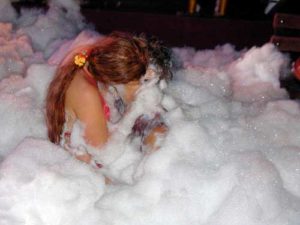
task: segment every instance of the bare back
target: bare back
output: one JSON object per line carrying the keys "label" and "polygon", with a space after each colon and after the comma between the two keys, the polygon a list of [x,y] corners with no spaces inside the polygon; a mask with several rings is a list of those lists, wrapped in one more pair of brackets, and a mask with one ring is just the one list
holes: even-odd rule
{"label": "bare back", "polygon": [[96,86],[92,84],[85,78],[83,69],[73,76],[75,76],[68,89],[67,89],[65,101],[66,118],[67,126],[71,129],[73,124],[78,119],[85,127],[84,138],[87,143],[95,147],[100,147],[105,144],[108,138],[108,134],[107,123],[104,113],[103,107],[101,101],[99,97],[101,94]]}

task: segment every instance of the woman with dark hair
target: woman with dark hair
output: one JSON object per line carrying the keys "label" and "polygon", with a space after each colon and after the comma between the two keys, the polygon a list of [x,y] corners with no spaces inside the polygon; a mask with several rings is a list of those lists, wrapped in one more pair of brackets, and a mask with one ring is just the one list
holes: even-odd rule
{"label": "woman with dark hair", "polygon": [[[48,130],[48,136],[51,142],[63,145],[65,149],[71,151],[70,143],[70,139],[74,123],[79,120],[84,126],[84,139],[86,144],[100,149],[107,141],[109,137],[108,121],[117,122],[125,112],[126,106],[132,102],[136,91],[140,86],[141,80],[145,78],[150,64],[159,68],[159,73],[160,79],[166,79],[170,78],[171,73],[169,69],[170,53],[158,40],[148,40],[144,37],[140,37],[125,33],[114,32],[97,42],[91,46],[85,46],[71,52],[59,66],[55,76],[49,87],[46,102],[46,119]],[[153,144],[154,140],[153,132],[166,132],[166,126],[160,122],[152,122],[146,123],[140,118],[133,127],[133,133],[138,133],[143,135],[144,144]],[[87,153],[76,153],[73,152],[78,159],[89,163],[92,157]],[[106,100],[105,96],[113,96],[113,104],[109,105]],[[147,127],[148,132],[140,131],[136,131],[142,127]],[[115,85],[123,84],[122,90],[118,90]],[[155,121],[161,121],[156,118]]]}

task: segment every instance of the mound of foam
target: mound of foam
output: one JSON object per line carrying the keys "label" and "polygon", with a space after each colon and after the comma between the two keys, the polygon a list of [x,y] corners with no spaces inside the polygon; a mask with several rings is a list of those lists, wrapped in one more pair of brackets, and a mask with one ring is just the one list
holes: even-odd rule
{"label": "mound of foam", "polygon": [[104,180],[98,173],[98,175],[87,166],[70,157],[67,153],[58,147],[51,144],[47,141],[32,139],[26,139],[1,163],[0,172],[1,176],[0,191],[0,199],[1,197],[0,210],[1,214],[0,223],[4,225],[25,224],[80,224],[83,212],[91,210],[96,200],[103,194]]}
{"label": "mound of foam", "polygon": [[[30,224],[35,225],[129,224],[144,225],[157,224],[188,225],[192,224],[215,225],[298,225],[300,220],[300,146],[299,137],[300,111],[298,102],[289,100],[285,91],[279,86],[279,78],[287,68],[288,58],[279,52],[270,44],[238,52],[229,44],[210,50],[197,51],[192,48],[174,48],[175,67],[173,80],[163,90],[149,85],[141,90],[129,112],[115,128],[110,141],[98,156],[105,166],[103,170],[96,170],[73,158],[59,147],[52,144],[47,140],[44,119],[44,102],[47,86],[52,78],[57,64],[63,59],[67,50],[93,41],[102,36],[94,32],[82,30],[85,26],[79,12],[79,7],[72,1],[52,1],[51,11],[33,10],[23,10],[20,16],[6,15],[11,23],[1,24],[0,39],[0,125],[1,129],[0,152],[2,159],[0,166],[0,225]],[[138,144],[130,141],[127,136],[136,117],[141,114],[158,112],[162,107],[168,110],[164,115],[169,131],[159,151],[148,154],[140,153]],[[103,173],[113,178],[114,184],[104,185]],[[0,10],[11,6],[5,2],[0,4]],[[67,13],[62,13],[62,8],[68,8]]]}

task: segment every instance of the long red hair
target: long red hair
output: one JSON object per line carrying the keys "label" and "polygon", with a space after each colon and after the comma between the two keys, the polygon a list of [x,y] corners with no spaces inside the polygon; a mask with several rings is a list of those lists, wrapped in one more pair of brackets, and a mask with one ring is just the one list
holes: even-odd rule
{"label": "long red hair", "polygon": [[[146,39],[138,37],[125,33],[113,33],[92,46],[87,59],[88,63],[87,68],[92,75],[99,81],[105,83],[127,83],[131,81],[140,79],[141,76],[145,74],[149,61],[149,56],[148,45]],[[53,79],[49,86],[46,101],[46,120],[48,131],[48,136],[51,142],[59,144],[65,121],[65,99],[66,93],[75,75],[81,68],[74,64],[72,55],[69,61],[64,63],[59,66]]]}

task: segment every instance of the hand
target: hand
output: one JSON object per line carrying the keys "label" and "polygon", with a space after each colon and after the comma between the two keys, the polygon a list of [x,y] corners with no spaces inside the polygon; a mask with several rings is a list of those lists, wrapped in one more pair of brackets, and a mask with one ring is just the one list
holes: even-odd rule
{"label": "hand", "polygon": [[76,155],[76,159],[77,159],[86,163],[89,164],[91,161],[92,156],[90,154],[86,153],[87,154],[80,155]]}
{"label": "hand", "polygon": [[164,135],[168,130],[168,128],[165,124],[154,127],[144,139],[143,142],[143,144],[149,146],[151,149],[156,150],[160,147],[156,145],[157,140],[157,136],[160,135]]}

